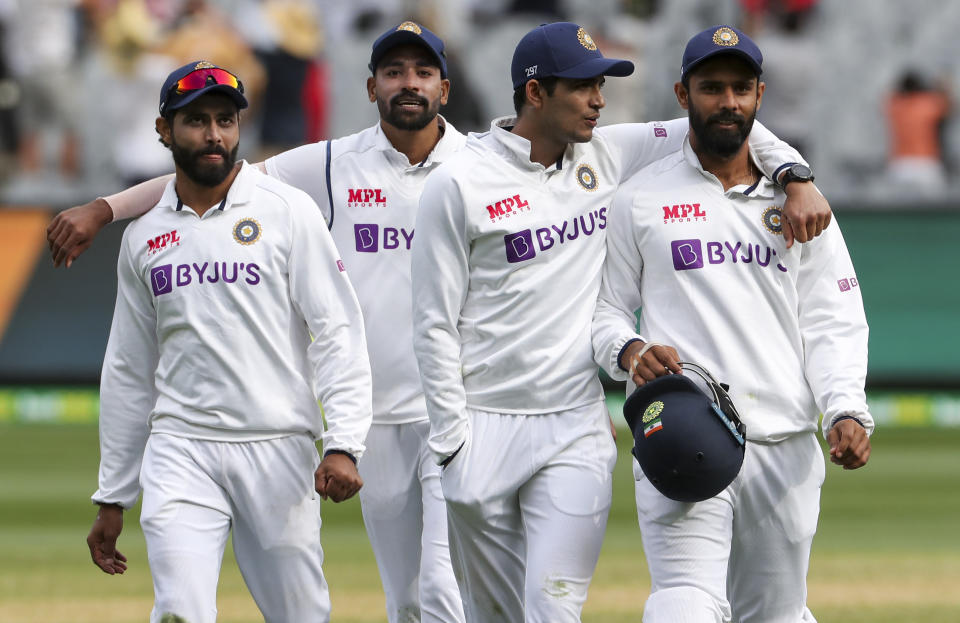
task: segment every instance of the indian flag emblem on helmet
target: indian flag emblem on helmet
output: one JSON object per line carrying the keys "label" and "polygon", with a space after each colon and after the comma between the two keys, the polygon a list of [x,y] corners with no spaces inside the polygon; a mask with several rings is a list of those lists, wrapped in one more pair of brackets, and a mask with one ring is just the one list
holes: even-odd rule
{"label": "indian flag emblem on helmet", "polygon": [[663,428],[661,416],[665,404],[661,401],[655,401],[646,408],[641,419],[643,427],[644,437],[648,437]]}
{"label": "indian flag emblem on helmet", "polygon": [[417,24],[410,21],[406,21],[402,23],[397,27],[397,31],[403,30],[412,32],[415,34],[420,35],[422,32],[422,28]]}
{"label": "indian flag emblem on helmet", "polygon": [[589,50],[593,51],[597,50],[597,47],[590,35],[586,32],[584,28],[580,27],[577,32],[577,36],[578,40],[583,47]]}
{"label": "indian flag emblem on helmet", "polygon": [[713,35],[713,42],[719,46],[729,47],[736,46],[739,42],[739,38],[735,31],[728,27],[725,26],[718,29]]}

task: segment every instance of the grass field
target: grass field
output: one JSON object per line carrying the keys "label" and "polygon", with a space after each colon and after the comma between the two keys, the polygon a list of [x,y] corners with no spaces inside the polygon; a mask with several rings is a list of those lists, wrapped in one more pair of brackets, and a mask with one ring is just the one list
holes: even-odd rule
{"label": "grass field", "polygon": [[[845,472],[829,464],[818,535],[814,544],[809,581],[809,605],[821,623],[957,623],[960,613],[960,430],[890,429],[875,434],[871,464],[857,472]],[[130,570],[123,576],[108,577],[91,565],[84,540],[95,512],[87,498],[95,488],[98,457],[95,425],[0,425],[0,623],[129,623],[146,621],[152,602],[152,587],[136,511],[129,513],[120,548],[130,559]],[[621,434],[621,459],[616,472],[614,501],[606,541],[582,619],[589,623],[637,622],[650,586],[636,522],[625,434]],[[379,580],[361,522],[358,501],[325,506],[323,537],[327,558],[325,566],[334,608],[333,620],[339,623],[371,623],[385,621]],[[227,553],[219,589],[220,622],[240,623],[262,621],[241,580],[231,553]]]}

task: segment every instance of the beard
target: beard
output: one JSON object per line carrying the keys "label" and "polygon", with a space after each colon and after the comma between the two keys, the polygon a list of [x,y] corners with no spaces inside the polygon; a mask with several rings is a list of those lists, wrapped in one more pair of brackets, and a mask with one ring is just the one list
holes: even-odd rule
{"label": "beard", "polygon": [[[698,113],[691,99],[688,103],[688,113],[691,130],[696,137],[698,147],[713,155],[722,158],[729,158],[738,152],[750,133],[755,119],[756,109],[748,116],[739,115],[731,112],[723,112],[715,114],[705,119]],[[736,127],[729,129],[716,127],[716,123],[734,123]]]}
{"label": "beard", "polygon": [[[192,182],[207,187],[216,187],[226,179],[235,165],[238,151],[239,143],[228,153],[222,146],[216,145],[197,150],[191,150],[181,146],[171,139],[170,149],[175,163]],[[219,164],[202,162],[199,158],[216,153],[221,156],[222,160]]]}
{"label": "beard", "polygon": [[[377,105],[381,119],[400,130],[415,131],[424,129],[439,113],[440,103],[439,98],[432,103],[426,98],[405,90],[392,98],[389,103],[377,97]],[[403,110],[397,102],[405,100],[415,101],[422,106],[421,112],[415,113]]]}

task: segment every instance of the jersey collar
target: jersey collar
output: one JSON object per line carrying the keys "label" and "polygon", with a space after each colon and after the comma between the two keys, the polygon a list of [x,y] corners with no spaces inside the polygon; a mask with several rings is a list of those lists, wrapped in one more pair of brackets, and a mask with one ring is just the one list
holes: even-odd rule
{"label": "jersey collar", "polygon": [[[255,167],[250,166],[245,160],[240,160],[241,168],[228,191],[226,197],[213,211],[222,212],[227,210],[234,206],[250,203],[255,186]],[[162,196],[156,207],[181,212],[196,214],[193,210],[188,210],[180,200],[175,188],[175,178],[167,183]]]}
{"label": "jersey collar", "polygon": [[548,167],[544,167],[541,163],[532,162],[530,158],[531,144],[529,140],[511,132],[517,121],[516,116],[507,116],[494,119],[491,124],[491,129],[488,135],[493,139],[496,151],[515,163],[519,168],[530,171],[551,173],[568,167],[572,162],[576,145],[569,144],[560,159]]}
{"label": "jersey collar", "polygon": [[[747,184],[735,186],[725,191],[725,194],[736,194],[752,198],[760,197],[773,199],[776,188],[766,174],[762,173],[760,179],[752,185]],[[699,160],[690,143],[688,132],[684,139],[682,149],[684,160],[712,183],[720,184],[719,180],[711,173],[703,169]],[[752,149],[749,149],[749,156],[758,170],[763,171],[759,161]]]}

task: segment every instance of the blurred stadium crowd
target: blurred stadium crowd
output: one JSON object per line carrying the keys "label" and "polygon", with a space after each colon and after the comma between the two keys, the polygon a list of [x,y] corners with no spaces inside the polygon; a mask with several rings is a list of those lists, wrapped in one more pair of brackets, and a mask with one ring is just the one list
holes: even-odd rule
{"label": "blurred stadium crowd", "polygon": [[245,115],[241,156],[254,161],[305,142],[353,133],[376,122],[376,107],[367,101],[365,86],[371,41],[383,30],[408,18],[420,21],[446,39],[453,90],[444,115],[463,131],[484,130],[492,117],[512,113],[509,65],[514,45],[527,30],[545,21],[570,20],[585,26],[606,55],[633,59],[638,69],[632,78],[607,80],[604,123],[671,118],[682,115],[673,93],[683,46],[691,34],[716,22],[737,25],[753,35],[764,53],[767,90],[759,120],[801,150],[815,167],[819,185],[833,202],[869,207],[960,206],[960,183],[953,181],[960,166],[960,128],[954,108],[960,83],[959,1],[949,0],[674,0],[0,0],[0,204],[68,206],[172,170],[170,155],[159,143],[153,130],[160,85],[170,69],[202,57],[239,74],[253,106]]}

